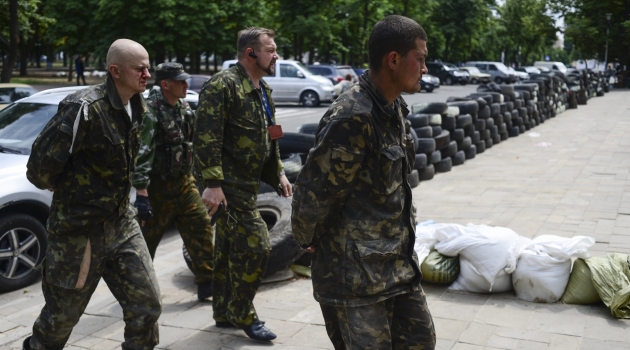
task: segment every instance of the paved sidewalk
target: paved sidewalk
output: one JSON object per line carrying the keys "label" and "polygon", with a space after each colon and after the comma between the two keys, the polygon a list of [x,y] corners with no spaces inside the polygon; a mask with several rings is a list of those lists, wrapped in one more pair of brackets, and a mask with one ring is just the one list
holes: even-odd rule
{"label": "paved sidewalk", "polygon": [[[418,208],[419,220],[432,219],[437,222],[490,224],[508,227],[525,236],[552,234],[563,236],[590,235],[598,241],[591,251],[592,255],[603,255],[609,252],[630,253],[630,116],[629,91],[623,90],[589,100],[587,105],[568,111],[520,136],[497,145],[448,173],[439,175],[414,190],[414,200]],[[516,299],[512,293],[480,295],[446,291],[446,287],[424,284],[436,327],[439,349],[630,349],[630,320],[616,320],[603,305],[583,306],[529,303]],[[192,276],[182,260],[180,238],[159,247],[155,267],[163,295],[163,311],[160,321],[160,349],[333,349],[326,335],[318,305],[313,299],[310,279],[264,285],[254,301],[261,317],[279,337],[272,345],[250,340],[240,331],[220,330],[213,325],[211,303],[198,303]],[[123,338],[122,311],[102,282],[74,332],[66,349],[118,349]],[[38,286],[19,299],[0,306],[0,349],[20,349],[22,339],[30,333],[30,328],[44,303]],[[539,137],[527,136],[533,132]]]}

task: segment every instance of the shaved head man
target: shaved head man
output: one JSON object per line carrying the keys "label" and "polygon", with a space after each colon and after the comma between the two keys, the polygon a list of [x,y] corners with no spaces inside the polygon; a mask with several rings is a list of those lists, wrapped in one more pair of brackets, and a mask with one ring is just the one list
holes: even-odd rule
{"label": "shaved head man", "polygon": [[46,303],[33,326],[33,335],[24,340],[22,349],[63,349],[73,329],[79,320],[102,277],[123,308],[125,327],[123,349],[153,349],[158,343],[157,321],[161,312],[160,294],[150,255],[136,219],[136,212],[128,200],[140,144],[141,123],[146,107],[141,93],[145,90],[149,63],[147,51],[139,43],[121,38],[112,44],[107,55],[108,73],[105,82],[68,95],[59,105],[58,111],[35,141],[27,166],[27,177],[37,188],[55,191],[47,225],[49,244],[46,258],[42,264],[42,288]]}

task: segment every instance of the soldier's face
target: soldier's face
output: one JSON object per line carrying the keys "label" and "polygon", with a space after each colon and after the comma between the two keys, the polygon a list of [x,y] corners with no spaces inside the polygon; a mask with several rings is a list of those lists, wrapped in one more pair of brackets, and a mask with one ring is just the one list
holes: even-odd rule
{"label": "soldier's face", "polygon": [[257,67],[269,75],[274,75],[275,69],[275,64],[278,57],[276,50],[277,47],[273,39],[267,35],[261,35],[261,45],[260,50],[256,52],[257,56],[256,63]]}
{"label": "soldier's face", "polygon": [[147,79],[151,77],[150,73],[148,72],[149,64],[149,58],[148,53],[144,50],[138,50],[138,52],[130,52],[128,57],[123,64],[119,66],[120,83],[126,88],[136,93],[141,93],[145,91],[147,83]]}
{"label": "soldier's face", "polygon": [[416,48],[410,51],[404,56],[401,58],[400,65],[397,65],[395,74],[397,83],[399,84],[402,91],[409,93],[414,93],[420,91],[420,82],[422,75],[427,73],[427,69],[425,62],[428,52],[426,42],[420,39],[416,39]]}
{"label": "soldier's face", "polygon": [[169,93],[178,98],[185,98],[186,96],[186,92],[188,88],[188,83],[184,80],[169,80],[171,79],[167,80],[167,88]]}

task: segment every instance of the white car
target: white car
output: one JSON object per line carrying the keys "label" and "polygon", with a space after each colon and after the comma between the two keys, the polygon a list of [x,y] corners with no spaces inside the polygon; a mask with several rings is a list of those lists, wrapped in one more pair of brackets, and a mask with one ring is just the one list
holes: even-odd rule
{"label": "white car", "polygon": [[[193,111],[197,109],[199,98],[199,93],[196,92],[191,90],[187,90],[186,92],[186,96],[184,99],[190,106]],[[148,89],[143,92],[143,95],[145,99],[148,97],[151,90],[155,89],[159,90],[161,88],[158,86],[153,86],[152,89]]]}
{"label": "white car", "polygon": [[[334,87],[331,81],[326,78],[312,73],[305,65],[300,62],[292,60],[277,60],[274,75],[264,77],[265,82],[273,89],[273,102],[298,102],[307,107],[313,107],[317,106],[324,101],[330,102],[333,98],[333,93]],[[235,65],[238,60],[228,60],[223,62],[222,69],[226,69]]]}
{"label": "white car", "polygon": [[529,79],[529,73],[515,70],[514,68],[510,67],[508,67],[508,71],[512,74],[517,76],[519,80],[520,81]]}

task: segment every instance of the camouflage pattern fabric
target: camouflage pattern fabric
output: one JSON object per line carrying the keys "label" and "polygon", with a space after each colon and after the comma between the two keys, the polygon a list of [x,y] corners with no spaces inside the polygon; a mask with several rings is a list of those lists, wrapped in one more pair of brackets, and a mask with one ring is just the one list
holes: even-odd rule
{"label": "camouflage pattern fabric", "polygon": [[[123,309],[125,325],[123,349],[153,349],[158,343],[159,337],[157,321],[161,313],[160,291],[149,254],[135,217],[137,213],[133,206],[128,206],[125,214],[118,219],[106,221],[96,226],[63,235],[51,234],[45,260],[42,264],[43,269],[42,288],[46,303],[33,326],[33,335],[29,344],[33,350],[62,349],[86,307],[101,278],[103,278]],[[75,288],[88,239],[91,246],[91,262],[84,286],[79,289]]]}
{"label": "camouflage pattern fabric", "polygon": [[[129,203],[129,193],[140,143],[140,125],[145,106],[143,97],[138,93],[130,99],[133,118],[128,115],[109,75],[105,83],[72,93],[60,103],[58,111],[36,139],[27,166],[27,178],[40,189],[54,188],[53,200],[47,226],[49,231],[49,246],[44,263],[42,287],[46,303],[34,326],[31,346],[35,349],[62,349],[102,276],[114,295],[122,306],[126,325],[124,349],[151,349],[158,343],[157,320],[161,312],[160,295],[151,259],[135,218],[137,212]],[[76,124],[76,138],[73,137]]]}
{"label": "camouflage pattern fabric", "polygon": [[[139,94],[134,95],[130,101],[134,117],[131,122],[112,81],[108,76],[105,83],[77,91],[66,97],[59,105],[58,111],[35,140],[27,165],[27,179],[40,189],[54,188],[53,200],[47,225],[48,232],[59,234],[74,232],[89,225],[97,225],[109,219],[114,219],[124,214],[127,209],[133,174],[140,141],[140,131],[141,117],[145,110],[144,98]],[[75,140],[73,144],[73,127],[78,115],[80,117]],[[72,154],[68,153],[72,144]]]}
{"label": "camouflage pattern fabric", "polygon": [[436,345],[436,335],[431,315],[429,311],[423,291],[421,289],[415,292],[399,295],[371,305],[357,307],[335,306],[320,304],[325,321],[326,330],[336,350],[352,350],[356,349],[369,350],[434,350]]}
{"label": "camouflage pattern fabric", "polygon": [[213,278],[214,253],[213,238],[213,231],[207,211],[201,200],[194,177],[190,174],[174,178],[163,178],[159,176],[151,176],[148,192],[150,201],[154,215],[142,231],[152,258],[154,258],[156,250],[165,232],[173,222],[176,226],[192,259],[192,265],[196,284],[211,282]]}
{"label": "camouflage pattern fabric", "polygon": [[150,92],[146,102],[147,110],[143,117],[141,138],[142,142],[138,156],[137,166],[135,170],[133,186],[138,189],[144,189],[148,187],[151,175],[167,176],[176,178],[182,175],[191,174],[194,151],[192,143],[196,118],[187,102],[180,98],[175,106],[171,106],[164,98],[160,90],[155,89]]}
{"label": "camouflage pattern fabric", "polygon": [[292,204],[292,230],[297,241],[304,246],[317,243],[312,265],[314,296],[317,301],[327,305],[352,307],[377,303],[393,296],[418,290],[421,277],[417,257],[413,249],[416,228],[412,225],[411,210],[412,201],[409,177],[415,156],[411,138],[406,135],[403,120],[408,113],[406,105],[400,96],[390,105],[365,73],[360,78],[360,82],[341,94],[324,115],[319,125],[315,145],[297,179]]}
{"label": "camouflage pattern fabric", "polygon": [[[197,134],[195,145],[204,182],[220,182],[224,193],[241,199],[242,203],[251,203],[251,197],[255,198],[261,180],[277,189],[280,179],[279,174],[283,169],[277,140],[270,140],[267,128],[269,123],[266,113],[262,104],[262,94],[255,87],[242,66],[239,64],[218,73],[205,83],[199,98],[197,113]],[[271,95],[273,90],[262,80],[260,80],[268,95],[271,112],[275,115],[275,107]]]}
{"label": "camouflage pattern fabric", "polygon": [[[224,215],[220,216],[217,222],[214,281],[213,290],[213,318],[218,322],[224,322],[228,321],[239,327],[245,327],[259,320],[253,304],[253,300],[261,282],[271,248],[268,235],[267,227],[258,210],[248,211],[233,210],[232,204],[238,202],[238,199],[228,197],[231,217]],[[237,207],[249,207],[253,204],[244,204]]]}

